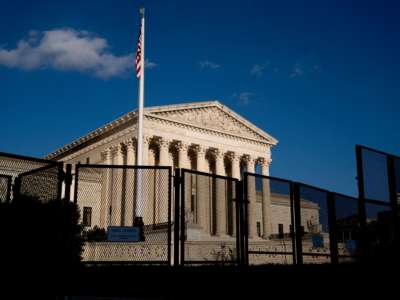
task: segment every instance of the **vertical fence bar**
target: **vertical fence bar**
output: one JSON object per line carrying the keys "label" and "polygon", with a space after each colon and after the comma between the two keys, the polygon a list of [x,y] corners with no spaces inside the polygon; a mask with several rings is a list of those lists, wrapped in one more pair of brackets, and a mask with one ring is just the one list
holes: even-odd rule
{"label": "vertical fence bar", "polygon": [[335,198],[334,193],[330,192],[329,191],[327,197],[328,215],[328,219],[329,229],[330,239],[329,237],[330,243],[331,263],[334,264],[338,264],[339,260],[338,259],[338,247],[337,240],[336,219],[336,215]]}
{"label": "vertical fence bar", "polygon": [[243,247],[242,245],[243,252],[242,257],[244,265],[248,266],[249,264],[249,258],[248,231],[248,201],[249,203],[248,196],[248,176],[249,176],[247,172],[245,172],[243,178],[244,185],[242,183],[244,197],[243,195],[243,203],[241,206],[241,225],[242,243]]}
{"label": "vertical fence bar", "polygon": [[394,241],[392,241],[396,244],[391,246],[399,250],[398,242],[399,238],[397,238],[400,234],[400,228],[398,218],[399,218],[398,213],[399,212],[398,207],[397,190],[395,162],[395,157],[391,155],[388,155],[387,158],[388,181],[389,187],[389,192],[392,209],[392,225],[391,223],[393,234],[390,236],[394,237]]}
{"label": "vertical fence bar", "polygon": [[10,203],[11,201],[11,189],[12,177],[10,176],[7,181],[7,187],[6,200],[5,198],[6,202],[6,203]]}
{"label": "vertical fence bar", "polygon": [[180,186],[179,181],[180,174],[180,170],[179,169],[175,169],[174,184],[174,191],[175,195],[174,204],[174,266],[178,267],[180,263],[179,259],[180,249],[179,244],[180,246],[179,240],[180,232],[179,228],[180,228],[179,224],[180,220],[179,215],[180,204],[179,197],[180,189],[179,191]]}
{"label": "vertical fence bar", "polygon": [[294,233],[296,237],[296,262],[298,265],[302,265],[303,263],[302,246],[302,235],[303,233],[301,229],[301,218],[300,197],[300,185],[299,183],[295,183],[293,184],[294,204],[294,217],[295,215]]}
{"label": "vertical fence bar", "polygon": [[77,205],[78,191],[79,174],[79,164],[76,164],[75,167],[75,182],[74,199],[74,204]]}
{"label": "vertical fence bar", "polygon": [[367,255],[366,227],[366,214],[365,201],[364,178],[363,169],[362,148],[360,145],[356,145],[356,153],[357,175],[357,180],[359,196],[358,195],[359,201],[359,214],[360,232],[361,254],[361,259],[365,259]]}
{"label": "vertical fence bar", "polygon": [[236,181],[236,189],[235,193],[236,195],[236,199],[234,199],[236,206],[235,204],[236,218],[235,222],[236,230],[236,237],[237,257],[237,261],[239,265],[243,265],[244,263],[243,258],[244,246],[242,242],[243,240],[242,235],[242,231],[240,223],[242,222],[241,219],[242,219],[241,214],[240,207],[242,207],[243,203],[243,185],[242,181]]}
{"label": "vertical fence bar", "polygon": [[294,199],[294,193],[293,186],[293,182],[290,182],[289,186],[290,190],[290,204],[291,224],[291,233],[290,231],[292,241],[293,265],[297,264],[296,246],[297,242],[296,240],[295,219]]}
{"label": "vertical fence bar", "polygon": [[185,209],[185,170],[181,170],[177,173],[179,173],[178,177],[178,181],[180,185],[180,202],[179,200],[180,206],[180,251],[181,249],[180,258],[180,265],[184,266],[185,258],[185,242],[186,238]]}
{"label": "vertical fence bar", "polygon": [[14,180],[13,191],[13,201],[14,201],[19,198],[20,194],[21,183],[21,179],[18,175]]}
{"label": "vertical fence bar", "polygon": [[65,202],[67,203],[71,201],[70,197],[72,182],[72,166],[71,164],[67,164],[64,178],[65,188]]}
{"label": "vertical fence bar", "polygon": [[395,159],[392,155],[388,155],[387,158],[387,164],[388,178],[389,192],[391,204],[392,205],[393,215],[396,216],[397,214],[398,208],[397,197],[397,193],[395,167]]}
{"label": "vertical fence bar", "polygon": [[172,236],[171,231],[172,227],[171,220],[171,187],[172,189],[171,182],[172,173],[170,167],[168,170],[168,265],[171,266],[171,252]]}
{"label": "vertical fence bar", "polygon": [[61,201],[62,193],[62,188],[63,182],[65,178],[63,168],[63,164],[64,163],[61,162],[57,163],[58,174],[57,195],[57,200],[60,201]]}

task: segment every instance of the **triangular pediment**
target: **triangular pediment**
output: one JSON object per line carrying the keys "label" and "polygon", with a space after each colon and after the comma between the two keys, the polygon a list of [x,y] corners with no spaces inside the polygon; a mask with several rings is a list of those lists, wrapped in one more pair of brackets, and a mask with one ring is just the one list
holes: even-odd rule
{"label": "triangular pediment", "polygon": [[146,109],[144,113],[178,122],[194,126],[221,132],[228,134],[261,141],[275,145],[277,140],[228,108],[217,101],[211,101],[213,102],[194,103],[190,104],[150,107]]}

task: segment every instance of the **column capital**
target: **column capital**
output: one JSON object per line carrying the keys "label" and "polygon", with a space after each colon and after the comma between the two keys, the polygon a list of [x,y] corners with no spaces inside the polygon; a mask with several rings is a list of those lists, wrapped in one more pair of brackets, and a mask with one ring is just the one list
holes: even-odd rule
{"label": "column capital", "polygon": [[255,158],[248,154],[243,154],[241,157],[241,159],[245,162],[249,164],[250,163],[254,163],[256,162],[256,158]]}
{"label": "column capital", "polygon": [[215,159],[223,159],[226,152],[226,151],[223,150],[219,148],[210,148],[209,151],[214,157],[215,155]]}
{"label": "column capital", "polygon": [[198,154],[205,154],[206,150],[206,149],[203,145],[197,144],[192,144],[190,147]]}
{"label": "column capital", "polygon": [[116,147],[117,154],[121,154],[124,153],[124,152],[126,148],[125,149],[125,144],[121,142],[122,143],[117,144]]}
{"label": "column capital", "polygon": [[171,140],[165,138],[160,136],[154,136],[153,138],[152,136],[152,140],[161,148],[159,149],[164,148],[168,148],[171,142]]}
{"label": "column capital", "polygon": [[107,160],[111,158],[111,149],[110,147],[106,149],[101,152],[101,156],[103,160]]}
{"label": "column capital", "polygon": [[190,146],[191,145],[187,143],[182,141],[176,140],[175,140],[171,143],[173,143],[177,150],[181,151],[182,150],[188,150]]}
{"label": "column capital", "polygon": [[148,135],[144,135],[143,138],[143,143],[146,144],[150,144],[150,143],[153,138],[153,136]]}
{"label": "column capital", "polygon": [[127,139],[124,143],[126,146],[126,147],[130,149],[131,148],[135,148],[136,146],[136,138],[131,138]]}
{"label": "column capital", "polygon": [[235,159],[235,153],[231,151],[227,151],[225,154],[225,157],[232,161]]}
{"label": "column capital", "polygon": [[272,159],[268,158],[260,157],[257,159],[257,163],[264,167],[268,167],[272,162]]}
{"label": "column capital", "polygon": [[241,153],[235,152],[231,151],[233,152],[230,152],[230,157],[231,155],[232,162],[240,162],[243,156],[243,154]]}

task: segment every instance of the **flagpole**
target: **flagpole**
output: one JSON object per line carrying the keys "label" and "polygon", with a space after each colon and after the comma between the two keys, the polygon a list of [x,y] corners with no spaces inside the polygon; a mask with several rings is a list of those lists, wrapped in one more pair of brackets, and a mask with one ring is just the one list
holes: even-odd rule
{"label": "flagpole", "polygon": [[145,35],[144,27],[145,23],[144,14],[144,8],[140,8],[141,20],[141,34],[142,38],[141,45],[141,64],[140,77],[139,86],[138,109],[138,134],[137,139],[138,143],[137,148],[137,165],[142,165],[143,161],[142,160],[143,136],[143,117],[144,111],[143,113],[144,107],[144,68],[145,70],[144,62],[145,40]]}
{"label": "flagpole", "polygon": [[[141,166],[143,163],[143,129],[144,107],[144,71],[145,67],[144,63],[145,61],[144,57],[145,45],[145,32],[144,28],[145,24],[144,14],[145,10],[143,7],[139,9],[141,17],[141,58],[140,56],[141,65],[139,83],[138,108],[137,131],[137,156],[136,165]],[[142,181],[143,180],[142,175],[143,170],[138,169],[136,180],[137,178],[136,190],[135,221],[136,225],[144,224],[142,219],[144,207],[144,197]]]}

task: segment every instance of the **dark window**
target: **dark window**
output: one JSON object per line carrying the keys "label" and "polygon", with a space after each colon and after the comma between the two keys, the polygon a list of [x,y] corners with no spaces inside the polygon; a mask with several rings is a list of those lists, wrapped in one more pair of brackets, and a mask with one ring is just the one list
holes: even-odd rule
{"label": "dark window", "polygon": [[284,231],[283,224],[278,224],[278,226],[279,238],[283,238],[284,236]]}
{"label": "dark window", "polygon": [[83,210],[83,220],[82,225],[88,227],[92,226],[91,225],[92,212],[92,208],[90,207],[84,207]]}
{"label": "dark window", "polygon": [[86,160],[86,164],[90,164],[90,157],[87,157]]}
{"label": "dark window", "polygon": [[261,234],[261,223],[259,222],[257,222],[257,234],[260,238]]}

